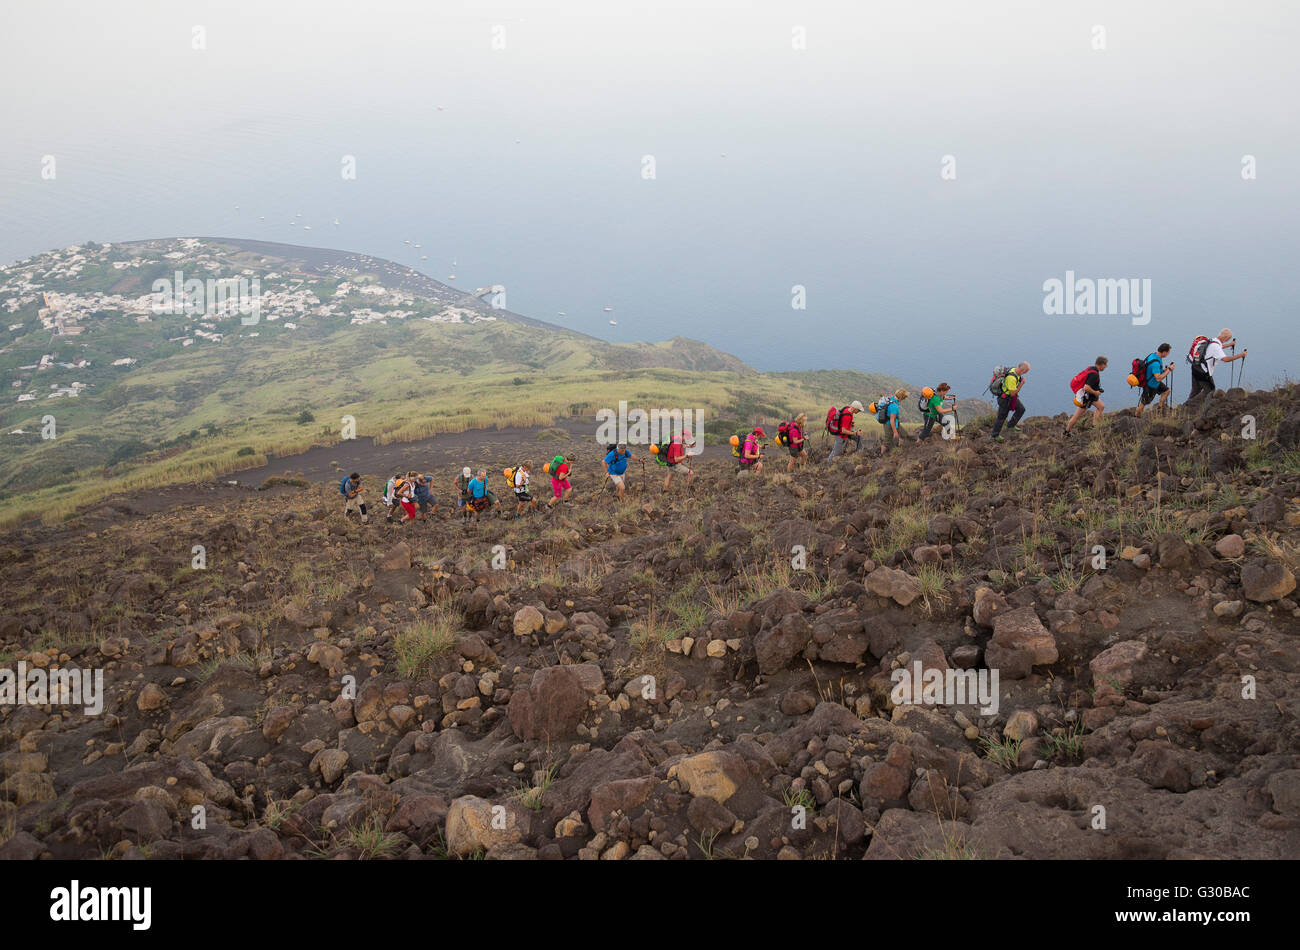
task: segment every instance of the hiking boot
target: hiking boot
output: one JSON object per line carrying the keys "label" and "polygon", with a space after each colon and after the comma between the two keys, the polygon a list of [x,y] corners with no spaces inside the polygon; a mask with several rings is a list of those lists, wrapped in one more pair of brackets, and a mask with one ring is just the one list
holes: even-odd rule
{"label": "hiking boot", "polygon": [[993,442],[1002,443],[1006,441],[1002,434],[997,436],[993,436],[992,439]]}

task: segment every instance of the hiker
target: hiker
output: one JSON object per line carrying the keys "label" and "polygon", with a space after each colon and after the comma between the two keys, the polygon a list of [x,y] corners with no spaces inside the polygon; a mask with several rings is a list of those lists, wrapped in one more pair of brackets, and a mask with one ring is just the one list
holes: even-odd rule
{"label": "hiker", "polygon": [[341,480],[340,492],[345,499],[345,506],[344,510],[345,518],[355,510],[359,511],[362,524],[368,524],[368,516],[367,507],[362,494],[364,490],[361,484],[361,475],[355,472]]}
{"label": "hiker", "polygon": [[537,502],[530,492],[529,488],[532,463],[529,459],[521,463],[511,473],[511,480],[517,504],[515,515],[516,519],[522,516],[524,510],[536,510]]}
{"label": "hiker", "polygon": [[1192,382],[1188,402],[1203,394],[1207,394],[1217,389],[1213,378],[1216,365],[1221,362],[1226,363],[1246,358],[1247,350],[1229,357],[1225,353],[1225,346],[1235,347],[1235,337],[1230,329],[1224,327],[1214,340],[1203,337],[1197,337],[1187,358],[1192,367]]}
{"label": "hiker", "polygon": [[[940,421],[948,414],[944,411],[955,408],[955,397],[949,397],[950,387],[947,382],[942,382],[935,388],[926,387],[922,389],[920,403],[918,407],[922,413],[924,422],[922,430],[915,441],[923,441],[928,438],[935,423],[940,422],[942,427],[945,423]],[[950,400],[953,402],[947,406],[943,405]]]}
{"label": "hiker", "polygon": [[1010,414],[1010,420],[1006,427],[1008,433],[1016,431],[1016,427],[1026,411],[1019,397],[1031,365],[1027,361],[1023,361],[1010,370],[999,367],[989,387],[991,394],[996,395],[998,412],[991,434],[992,441],[1005,441],[1001,433]]}
{"label": "hiker", "polygon": [[826,427],[827,431],[835,437],[835,442],[828,457],[828,461],[834,460],[849,440],[854,441],[856,448],[861,450],[861,435],[853,432],[854,415],[864,410],[862,402],[855,400],[850,405],[838,410],[833,407],[828,413]]}
{"label": "hiker", "polygon": [[423,521],[430,512],[436,516],[438,505],[437,497],[431,493],[431,476],[424,474],[416,474],[413,487],[414,501],[418,506],[419,512],[418,517]]}
{"label": "hiker", "polygon": [[899,388],[892,396],[886,396],[876,402],[876,416],[883,429],[880,447],[882,455],[889,451],[891,437],[895,446],[901,446],[900,412],[903,400],[908,398],[907,390]]}
{"label": "hiker", "polygon": [[801,413],[792,420],[778,426],[777,442],[786,447],[790,457],[787,468],[787,473],[793,473],[796,463],[802,467],[806,465],[808,457],[805,445],[806,414]]}
{"label": "hiker", "polygon": [[415,520],[417,511],[414,501],[414,490],[415,486],[414,473],[408,473],[404,476],[396,476],[394,483],[394,499],[406,514],[399,523],[403,524]]}
{"label": "hiker", "polygon": [[604,457],[603,462],[607,475],[614,485],[618,499],[623,500],[625,492],[625,474],[629,460],[635,459],[628,450],[626,444],[620,443],[612,448]]}
{"label": "hiker", "polygon": [[672,437],[666,445],[658,446],[658,451],[654,452],[659,462],[668,468],[663,485],[663,494],[668,492],[674,474],[684,472],[686,476],[688,492],[693,492],[694,471],[687,461],[687,449],[693,448],[695,444],[690,431],[683,431],[679,437]]}
{"label": "hiker", "polygon": [[572,489],[569,479],[571,468],[569,459],[562,455],[557,455],[545,468],[551,476],[553,497],[547,503],[548,510],[553,508],[557,502],[567,499],[571,493]]}
{"label": "hiker", "polygon": [[1093,409],[1092,424],[1095,429],[1104,412],[1105,406],[1100,400],[1100,396],[1104,391],[1100,386],[1100,374],[1108,367],[1108,358],[1099,355],[1092,365],[1078,373],[1071,382],[1075,412],[1065,426],[1064,435],[1068,437],[1073,427],[1088,411]]}
{"label": "hiker", "polygon": [[386,508],[386,521],[391,523],[393,519],[394,510],[396,502],[396,489],[399,479],[399,475],[393,475],[387,480],[383,496],[382,501]]}
{"label": "hiker", "polygon": [[1168,411],[1168,402],[1170,387],[1164,380],[1173,372],[1173,363],[1165,369],[1164,360],[1173,349],[1168,342],[1162,344],[1142,361],[1138,367],[1141,371],[1133,374],[1137,379],[1137,384],[1142,387],[1139,404],[1136,410],[1136,417],[1142,417],[1145,408],[1158,396],[1157,411],[1163,413]]}
{"label": "hiker", "polygon": [[493,508],[496,503],[495,495],[487,489],[487,472],[483,469],[479,469],[476,477],[468,483],[469,502],[467,508],[476,523],[480,520],[481,512]]}
{"label": "hiker", "polygon": [[455,482],[456,487],[459,494],[457,506],[461,513],[462,521],[468,520],[470,512],[469,506],[470,496],[468,486],[473,477],[472,469],[465,465]]}
{"label": "hiker", "polygon": [[760,440],[765,437],[765,433],[761,426],[757,426],[745,437],[738,456],[738,472],[751,470],[756,474],[761,473],[763,465],[761,457],[763,447]]}

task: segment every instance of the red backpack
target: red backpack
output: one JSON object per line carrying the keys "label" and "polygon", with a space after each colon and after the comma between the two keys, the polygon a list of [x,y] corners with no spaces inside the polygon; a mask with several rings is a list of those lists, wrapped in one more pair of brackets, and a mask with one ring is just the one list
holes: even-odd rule
{"label": "red backpack", "polygon": [[843,411],[836,407],[832,406],[828,411],[826,418],[825,426],[828,433],[835,435],[840,434],[840,421]]}
{"label": "red backpack", "polygon": [[1072,380],[1070,386],[1073,393],[1078,393],[1085,383],[1088,375],[1095,371],[1095,366],[1089,366],[1077,374]]}
{"label": "red backpack", "polygon": [[1195,338],[1186,358],[1187,363],[1203,371],[1207,371],[1207,366],[1205,360],[1206,351],[1211,341],[1208,337],[1201,335]]}

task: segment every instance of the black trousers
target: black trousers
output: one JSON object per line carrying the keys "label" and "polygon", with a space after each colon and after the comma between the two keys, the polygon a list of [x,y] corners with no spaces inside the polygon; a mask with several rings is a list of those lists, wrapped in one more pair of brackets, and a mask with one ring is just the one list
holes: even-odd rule
{"label": "black trousers", "polygon": [[1192,366],[1192,380],[1191,389],[1188,397],[1188,401],[1196,398],[1202,394],[1208,394],[1216,389],[1213,377],[1198,367]]}
{"label": "black trousers", "polygon": [[1025,413],[1025,408],[1016,395],[1005,395],[998,398],[998,414],[991,434],[993,438],[999,435],[1010,413],[1010,419],[1008,427],[1014,429]]}

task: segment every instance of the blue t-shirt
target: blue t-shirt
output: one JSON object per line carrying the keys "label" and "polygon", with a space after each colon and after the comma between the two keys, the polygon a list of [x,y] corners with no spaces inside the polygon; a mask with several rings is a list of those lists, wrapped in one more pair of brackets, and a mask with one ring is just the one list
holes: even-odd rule
{"label": "blue t-shirt", "polygon": [[900,413],[900,407],[897,400],[893,400],[888,404],[886,413],[888,417],[898,417]]}
{"label": "blue t-shirt", "polygon": [[469,482],[468,489],[471,496],[475,499],[481,499],[486,497],[487,491],[487,486],[486,479],[481,480],[476,478]]}
{"label": "blue t-shirt", "polygon": [[617,450],[611,450],[606,456],[604,460],[610,473],[616,475],[621,475],[625,473],[628,463],[630,457],[630,453],[617,454]]}

